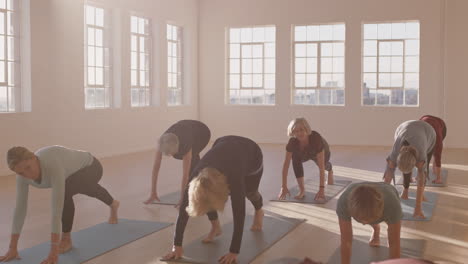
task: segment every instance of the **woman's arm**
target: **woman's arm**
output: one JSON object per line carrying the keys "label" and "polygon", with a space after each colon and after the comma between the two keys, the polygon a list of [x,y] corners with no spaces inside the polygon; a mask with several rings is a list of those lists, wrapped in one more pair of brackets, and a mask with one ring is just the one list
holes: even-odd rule
{"label": "woman's arm", "polygon": [[388,224],[388,236],[390,251],[390,258],[400,258],[400,239],[401,221],[396,222],[398,223],[392,224]]}
{"label": "woman's arm", "polygon": [[287,185],[287,178],[289,167],[292,157],[292,152],[286,152],[285,158],[283,163],[282,176],[282,183],[279,195],[278,196],[279,199],[281,200],[285,199],[289,192]]}
{"label": "woman's arm", "polygon": [[188,179],[191,166],[192,156],[192,149],[190,149],[183,157],[183,174],[181,182],[181,196],[179,204],[182,202],[183,197],[185,188],[187,188]]}
{"label": "woman's arm", "polygon": [[159,201],[159,198],[157,194],[157,186],[158,176],[161,164],[162,158],[162,154],[158,147],[157,146],[152,171],[151,184],[151,193],[149,199],[148,199],[143,203],[147,204],[151,203],[156,200]]}
{"label": "woman's arm", "polygon": [[352,240],[353,239],[352,222],[347,220],[339,219],[340,232],[341,236],[341,245],[340,249],[341,255],[341,264],[350,264],[351,262]]}

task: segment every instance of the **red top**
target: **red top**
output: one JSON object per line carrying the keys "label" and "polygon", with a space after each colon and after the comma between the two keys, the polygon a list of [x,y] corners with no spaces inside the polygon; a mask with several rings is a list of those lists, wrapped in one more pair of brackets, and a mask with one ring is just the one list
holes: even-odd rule
{"label": "red top", "polygon": [[437,167],[441,167],[441,158],[443,146],[443,140],[445,136],[443,131],[446,127],[444,121],[441,119],[437,117],[429,115],[424,115],[419,119],[428,123],[432,126],[436,133],[436,142],[433,153],[434,159],[434,161]]}

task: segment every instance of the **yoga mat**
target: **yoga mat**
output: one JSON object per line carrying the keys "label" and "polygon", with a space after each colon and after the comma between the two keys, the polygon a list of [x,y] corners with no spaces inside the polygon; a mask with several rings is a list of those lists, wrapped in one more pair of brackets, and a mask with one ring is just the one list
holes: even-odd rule
{"label": "yoga mat", "polygon": [[[381,247],[370,247],[368,244],[368,239],[370,238],[371,232],[369,232],[369,237],[358,236],[353,239],[352,247],[351,264],[360,264],[369,263],[375,261],[381,261],[385,260],[389,258],[389,249],[387,245],[387,239],[383,239],[381,236]],[[401,258],[417,258],[422,256],[425,246],[426,241],[418,239],[407,239],[403,238],[400,240],[401,246]],[[330,264],[341,264],[341,258],[340,247],[338,244],[338,247],[327,263]]]}
{"label": "yoga mat", "polygon": [[315,180],[307,180],[305,183],[305,187],[306,193],[304,199],[300,200],[295,199],[294,197],[299,191],[299,187],[297,186],[289,189],[291,195],[287,196],[285,200],[280,200],[276,197],[269,201],[280,202],[307,203],[312,204],[323,204],[327,202],[334,197],[339,193],[347,186],[353,181],[349,180],[345,180],[341,178],[336,177],[333,185],[325,185],[325,200],[314,200],[316,194],[319,190],[319,181]]}
{"label": "yoga mat", "polygon": [[[106,253],[107,252],[120,247],[131,242],[146,236],[172,225],[171,223],[155,222],[123,219],[119,219],[119,223],[114,225],[106,223],[101,223],[97,225],[72,233],[73,249],[66,253],[59,255],[59,264],[79,264]],[[20,251],[20,255],[21,259],[8,262],[10,264],[25,264],[38,263],[47,258],[50,248],[50,242],[46,242],[36,246],[26,249]]]}
{"label": "yoga mat", "polygon": [[[426,180],[426,186],[429,187],[446,187],[447,185],[448,170],[446,169],[441,169],[441,172],[442,184],[435,184],[431,182],[436,179],[436,175],[431,170],[429,174],[429,178],[430,179]],[[415,179],[414,182],[410,183],[410,186],[416,186],[417,184],[417,182],[415,178],[417,176],[417,169],[415,168],[414,167],[412,175],[413,179]],[[403,185],[403,177],[401,174],[401,177],[396,184],[399,185]]]}
{"label": "yoga mat", "polygon": [[180,191],[176,191],[168,194],[166,194],[161,197],[159,202],[157,201],[153,201],[152,204],[171,205],[177,205],[180,199]]}
{"label": "yoga mat", "polygon": [[[263,231],[251,231],[250,227],[253,221],[253,216],[247,215],[245,221],[241,249],[237,257],[237,263],[249,263],[266,250],[295,228],[300,224],[306,220],[284,217],[277,215],[264,215]],[[229,252],[233,229],[233,223],[231,222],[222,226],[223,233],[211,243],[201,243],[204,236],[183,246],[184,252],[184,258],[177,260],[160,260],[169,262],[192,263],[218,263],[218,259]]]}
{"label": "yoga mat", "polygon": [[[403,216],[402,220],[413,221],[429,221],[431,220],[434,208],[435,208],[438,197],[437,193],[425,191],[424,195],[426,198],[428,200],[422,203],[422,209],[424,214],[426,218],[422,219],[413,218],[413,214],[416,202],[416,191],[409,189],[409,199],[407,200],[400,199],[403,212]],[[401,193],[400,187],[399,189],[400,193]]]}

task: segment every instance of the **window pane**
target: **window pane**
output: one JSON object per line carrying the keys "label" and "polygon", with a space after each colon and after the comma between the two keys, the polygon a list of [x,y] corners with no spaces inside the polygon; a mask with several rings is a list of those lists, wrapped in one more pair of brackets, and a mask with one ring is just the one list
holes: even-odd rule
{"label": "window pane", "polygon": [[307,41],[319,41],[320,39],[319,26],[307,26]]}
{"label": "window pane", "polygon": [[244,87],[248,88],[252,87],[252,75],[250,74],[243,74],[242,77],[242,87]]}
{"label": "window pane", "polygon": [[100,47],[104,46],[103,39],[103,30],[99,29],[96,29],[96,37],[95,42],[96,40],[95,45],[98,46],[102,46]]}
{"label": "window pane", "polygon": [[364,41],[364,49],[363,49],[365,57],[366,56],[376,56],[377,54],[377,41],[373,41],[374,40],[370,41]]}
{"label": "window pane", "polygon": [[401,73],[393,73],[390,75],[391,79],[391,87],[403,87],[403,74]]}
{"label": "window pane", "polygon": [[405,43],[405,54],[408,55],[419,55],[419,48],[420,50],[419,44],[419,40],[406,40]]}
{"label": "window pane", "polygon": [[344,43],[333,43],[333,56],[335,56],[344,57],[345,51],[344,53],[345,49]]}
{"label": "window pane", "polygon": [[252,28],[242,28],[241,31],[241,42],[244,43],[252,42]]}
{"label": "window pane", "polygon": [[103,68],[96,68],[96,85],[103,85],[104,83],[104,73]]}
{"label": "window pane", "polygon": [[405,92],[405,101],[406,105],[418,105],[418,90],[414,89],[406,89]]}
{"label": "window pane", "polygon": [[140,37],[139,40],[139,50],[140,52],[144,52],[146,50],[145,43],[145,37]]}
{"label": "window pane", "polygon": [[95,11],[94,13],[95,8],[90,6],[86,6],[86,23],[90,25],[94,25],[95,23]]}
{"label": "window pane", "polygon": [[392,23],[391,28],[392,26],[392,38],[395,39],[401,39],[405,38],[405,29],[406,27],[405,23]]}
{"label": "window pane", "polygon": [[144,87],[146,84],[146,72],[144,71],[140,71],[140,86]]}
{"label": "window pane", "polygon": [[307,56],[310,57],[317,57],[317,52],[318,54],[317,48],[317,44],[310,44],[308,43],[306,48],[307,50]]}
{"label": "window pane", "polygon": [[96,25],[99,26],[103,27],[104,25],[104,9],[100,8],[96,8]]}
{"label": "window pane", "polygon": [[264,76],[264,80],[265,84],[264,84],[266,89],[274,89],[275,87],[275,75],[273,74],[265,74]]}
{"label": "window pane", "polygon": [[363,105],[375,105],[376,97],[376,90],[374,89],[363,88]]}
{"label": "window pane", "polygon": [[295,44],[295,53],[296,57],[305,57],[306,55],[306,44]]}
{"label": "window pane", "polygon": [[328,73],[333,71],[333,62],[331,58],[322,58],[321,61],[321,72],[328,72]]}
{"label": "window pane", "polygon": [[388,105],[390,101],[390,90],[377,90],[377,99],[376,101],[377,105]]}
{"label": "window pane", "polygon": [[405,74],[405,88],[411,88],[418,89],[419,87],[419,74],[415,73],[417,74]]}
{"label": "window pane", "polygon": [[344,90],[333,90],[332,97],[332,104],[343,105],[344,105],[345,95]]}
{"label": "window pane", "polygon": [[240,58],[240,45],[238,44],[231,44],[230,47],[230,58]]}
{"label": "window pane", "polygon": [[240,43],[240,29],[230,29],[230,42],[233,43]]}
{"label": "window pane", "polygon": [[95,77],[95,68],[93,67],[88,67],[88,76],[87,74],[88,80],[88,84],[90,85],[94,85],[96,84]]}
{"label": "window pane", "polygon": [[275,44],[273,43],[266,43],[265,46],[265,57],[268,58],[274,58],[275,56]]}
{"label": "window pane", "polygon": [[391,60],[391,72],[403,72],[403,57],[392,57]]}
{"label": "window pane", "polygon": [[275,42],[276,38],[276,28],[274,27],[267,27],[265,30],[266,38],[265,42]]}
{"label": "window pane", "polygon": [[275,69],[276,67],[275,63],[276,63],[275,59],[265,59],[265,73],[275,73]]}
{"label": "window pane", "polygon": [[138,69],[137,60],[137,53],[135,52],[131,52],[131,69]]}
{"label": "window pane", "polygon": [[295,72],[298,73],[305,73],[306,71],[306,59],[304,58],[296,58],[295,68]]}
{"label": "window pane", "polygon": [[230,73],[240,73],[240,60],[238,59],[231,59],[230,62]]}
{"label": "window pane", "polygon": [[263,28],[253,28],[253,42],[264,42],[265,38],[265,29]]}
{"label": "window pane", "polygon": [[325,56],[329,57],[333,55],[333,44],[331,43],[322,43],[321,46],[321,56]]}
{"label": "window pane", "polygon": [[253,74],[252,77],[252,83],[253,87],[257,88],[261,88],[263,85],[262,74]]}
{"label": "window pane", "polygon": [[391,24],[378,24],[378,38],[381,39],[391,39]]}
{"label": "window pane", "polygon": [[88,33],[87,39],[88,41],[88,45],[95,45],[95,29],[93,28],[89,28],[87,29]]}
{"label": "window pane", "polygon": [[382,56],[388,56],[392,55],[392,43],[390,42],[380,42],[379,45],[379,55]]}
{"label": "window pane", "polygon": [[319,27],[320,33],[320,40],[322,41],[333,40],[333,26],[329,25],[322,25]]}
{"label": "window pane", "polygon": [[390,87],[391,85],[391,79],[390,74],[386,73],[383,73],[379,74],[379,87]]}
{"label": "window pane", "polygon": [[331,92],[333,91],[326,89],[321,89],[323,90],[318,90],[318,94],[319,104],[323,105],[327,105],[331,104]]}
{"label": "window pane", "polygon": [[365,24],[364,27],[364,39],[377,39],[377,24]]}
{"label": "window pane", "polygon": [[95,48],[93,47],[88,47],[87,53],[88,51],[88,56],[87,63],[88,61],[88,66],[95,66],[96,61],[95,56]]}
{"label": "window pane", "polygon": [[253,73],[262,73],[263,71],[263,62],[262,64],[263,60],[261,59],[253,59]]}
{"label": "window pane", "polygon": [[344,58],[343,58],[337,57],[339,58],[333,58],[333,72],[338,73],[343,73],[344,71]]}
{"label": "window pane", "polygon": [[131,16],[131,22],[130,20],[131,26],[131,32],[134,33],[138,33],[138,18],[134,16]]}
{"label": "window pane", "polygon": [[252,48],[252,57],[255,58],[262,58],[263,56],[263,45],[253,45]]}
{"label": "window pane", "polygon": [[405,62],[406,72],[419,72],[419,57],[415,57],[411,56],[413,57],[407,57],[405,58]]}
{"label": "window pane", "polygon": [[317,74],[306,74],[306,86],[309,87],[317,87]]}
{"label": "window pane", "polygon": [[377,72],[377,58],[375,57],[364,57],[364,62],[363,69],[364,67],[364,72]]}
{"label": "window pane", "polygon": [[316,73],[317,71],[317,58],[307,58],[306,61],[306,71],[310,73]]}
{"label": "window pane", "polygon": [[406,23],[406,37],[409,38],[419,38],[420,34],[420,26],[419,22],[409,22],[411,23]]}
{"label": "window pane", "polygon": [[382,72],[390,72],[391,66],[391,57],[380,57],[379,60],[379,71]]}
{"label": "window pane", "polygon": [[245,58],[252,58],[252,46],[250,45],[242,45],[242,57]]}
{"label": "window pane", "polygon": [[0,36],[0,60],[4,60],[5,58],[5,40],[4,36]]}
{"label": "window pane", "polygon": [[237,74],[231,74],[230,77],[230,88],[233,89],[239,89],[240,87],[240,76]]}
{"label": "window pane", "polygon": [[306,35],[307,33],[306,26],[296,26],[295,29],[295,41],[305,41],[307,40]]}
{"label": "window pane", "polygon": [[391,93],[391,104],[394,105],[403,105],[404,101],[404,91],[402,90],[392,90]]}
{"label": "window pane", "polygon": [[131,84],[132,86],[136,86],[138,82],[137,81],[137,70],[131,70]]}
{"label": "window pane", "polygon": [[333,39],[336,40],[345,40],[345,26],[344,24],[340,24],[338,25],[333,25]]}
{"label": "window pane", "polygon": [[376,88],[376,84],[377,80],[376,74],[372,74],[366,73],[363,77],[363,87],[366,88]]}
{"label": "window pane", "polygon": [[145,70],[146,68],[147,61],[146,60],[146,55],[144,53],[140,53],[140,62],[139,69],[141,70]]}
{"label": "window pane", "polygon": [[96,66],[101,67],[105,66],[104,65],[104,59],[103,48],[97,48],[95,49],[96,53]]}
{"label": "window pane", "polygon": [[321,77],[321,87],[336,87],[336,85],[333,80],[333,75],[331,74],[321,74],[320,79]]}
{"label": "window pane", "polygon": [[139,26],[138,33],[143,34],[145,34],[145,20],[147,19],[139,18],[138,23],[139,21]]}
{"label": "window pane", "polygon": [[132,35],[131,38],[131,51],[136,51],[138,50],[137,41],[137,37]]}
{"label": "window pane", "polygon": [[243,59],[242,62],[242,73],[252,73],[252,59]]}
{"label": "window pane", "polygon": [[403,54],[403,43],[402,41],[399,41],[395,42],[391,42],[391,54],[394,56],[402,56]]}
{"label": "window pane", "polygon": [[0,34],[5,34],[5,14],[2,12],[0,12]]}
{"label": "window pane", "polygon": [[306,75],[304,74],[295,74],[295,87],[305,87],[306,85]]}

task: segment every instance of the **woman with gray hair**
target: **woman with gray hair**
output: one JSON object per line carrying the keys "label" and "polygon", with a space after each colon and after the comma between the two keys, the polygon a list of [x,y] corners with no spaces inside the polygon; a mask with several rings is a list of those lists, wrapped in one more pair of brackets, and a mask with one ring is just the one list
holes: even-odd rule
{"label": "woman with gray hair", "polygon": [[157,190],[158,177],[162,159],[162,155],[172,156],[176,159],[183,161],[183,171],[181,186],[181,190],[182,190],[179,204],[183,197],[182,193],[187,184],[189,175],[200,159],[200,153],[207,145],[211,137],[211,133],[208,127],[202,122],[194,120],[181,120],[171,126],[163,133],[159,139],[156,151],[152,174],[151,195],[144,203],[149,204],[155,201],[159,201]]}
{"label": "woman with gray hair", "polygon": [[330,162],[330,157],[331,155],[329,146],[327,142],[318,132],[311,130],[311,129],[307,121],[303,118],[296,118],[289,123],[287,133],[290,138],[286,147],[286,154],[283,165],[282,176],[282,186],[278,198],[282,200],[286,198],[286,195],[290,195],[287,185],[287,177],[290,163],[292,159],[294,172],[299,186],[300,191],[294,198],[300,200],[305,198],[304,174],[303,163],[309,160],[313,160],[318,165],[320,176],[320,186],[314,200],[325,199],[325,169],[328,173],[328,184],[334,184],[332,165]]}
{"label": "woman with gray hair", "polygon": [[39,188],[52,188],[52,226],[50,254],[41,264],[58,264],[58,255],[72,249],[71,233],[75,209],[73,199],[74,194],[83,194],[96,198],[110,207],[109,224],[116,224],[118,220],[117,214],[119,203],[98,183],[103,176],[103,168],[99,161],[88,152],[69,149],[61,146],[51,146],[40,149],[34,153],[23,147],[12,147],[7,154],[7,161],[9,168],[17,174],[16,183],[16,206],[14,214],[10,246],[6,255],[0,257],[0,262],[19,258],[17,246],[26,215],[29,189],[30,185]]}
{"label": "woman with gray hair", "polygon": [[416,205],[414,210],[413,217],[418,218],[425,218],[422,209],[423,196],[426,178],[429,171],[429,163],[433,154],[434,149],[436,142],[436,132],[430,124],[424,121],[418,120],[410,120],[402,123],[397,129],[394,136],[395,140],[392,151],[387,159],[387,167],[384,176],[384,181],[389,184],[395,176],[396,167],[398,167],[403,174],[404,180],[404,189],[401,195],[401,199],[408,199],[408,191],[411,179],[413,168],[417,166],[417,184]]}

